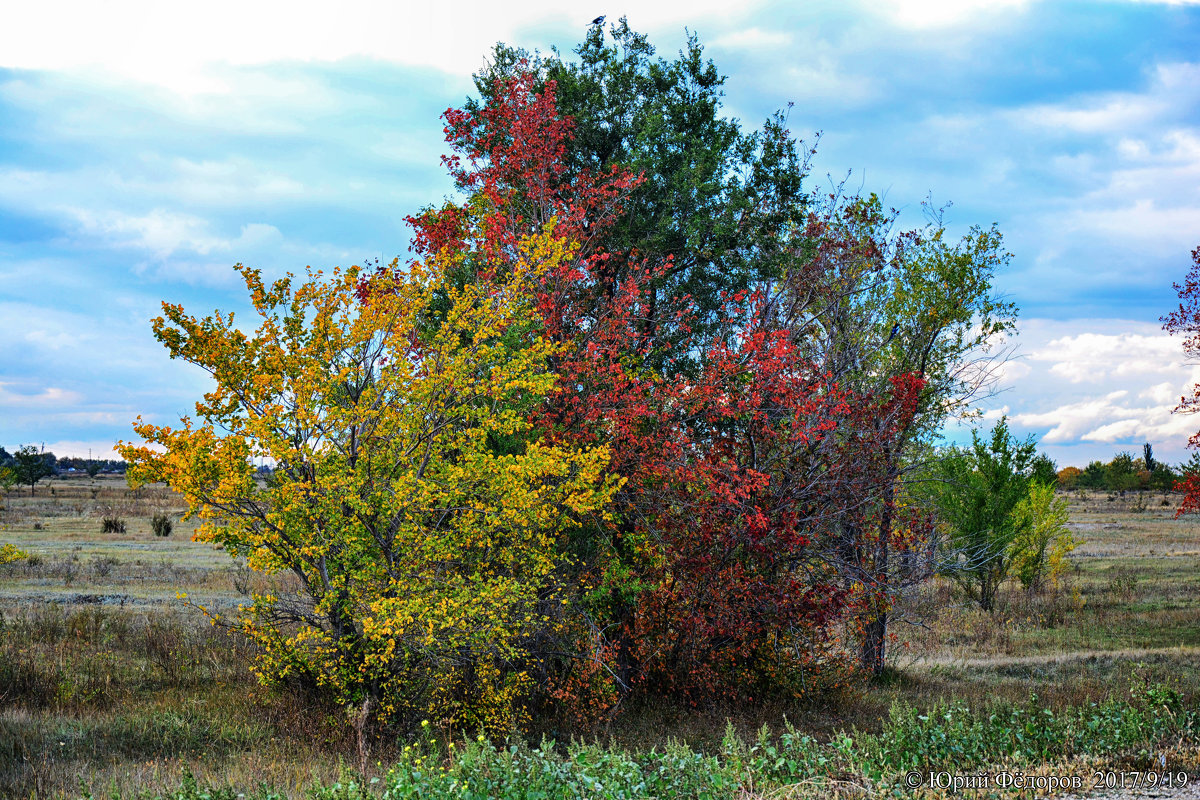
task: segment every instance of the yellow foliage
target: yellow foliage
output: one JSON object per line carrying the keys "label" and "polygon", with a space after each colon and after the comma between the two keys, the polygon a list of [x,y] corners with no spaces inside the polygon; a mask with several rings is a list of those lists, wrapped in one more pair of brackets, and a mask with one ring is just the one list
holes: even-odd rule
{"label": "yellow foliage", "polygon": [[1014,515],[1027,521],[1022,534],[1013,541],[1010,550],[1014,572],[1026,589],[1038,589],[1048,579],[1055,584],[1068,566],[1066,557],[1079,545],[1065,526],[1069,516],[1067,500],[1056,496],[1053,485],[1032,483],[1026,498],[1014,509]]}
{"label": "yellow foliage", "polygon": [[[602,515],[618,484],[606,473],[608,450],[563,448],[537,438],[526,418],[556,382],[549,365],[559,347],[545,338],[532,300],[538,279],[573,254],[551,228],[526,240],[501,277],[458,287],[447,277],[459,260],[447,252],[373,282],[367,303],[357,300],[358,271],[313,272],[294,290],[291,276],[267,286],[258,271],[238,265],[261,322],[252,335],[235,327],[232,313],[197,319],[168,303],[152,328],[171,354],[208,370],[216,384],[177,429],[138,421],[134,429],[147,443],[119,445],[134,484],[163,480],[187,498],[189,512],[203,520],[194,538],[222,546],[260,572],[279,576],[280,592],[255,597],[237,624],[264,648],[258,667],[264,680],[314,679],[346,703],[372,697],[383,715],[431,715],[503,729],[521,722],[523,642],[543,623],[539,607],[558,601],[555,572],[562,564],[557,539],[586,515]],[[262,458],[275,466],[265,483],[257,477],[253,461]],[[477,706],[465,711],[450,706],[472,696]],[[475,683],[468,692],[455,687],[466,675]]]}
{"label": "yellow foliage", "polygon": [[14,545],[10,543],[6,543],[0,546],[0,565],[11,563],[23,559],[28,558],[29,554],[19,549]]}

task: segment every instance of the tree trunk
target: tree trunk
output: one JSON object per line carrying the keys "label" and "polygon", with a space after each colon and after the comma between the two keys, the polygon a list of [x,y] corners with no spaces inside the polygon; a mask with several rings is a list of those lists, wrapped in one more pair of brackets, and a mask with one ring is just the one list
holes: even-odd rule
{"label": "tree trunk", "polygon": [[889,453],[884,454],[887,461],[885,489],[877,534],[867,588],[870,593],[868,613],[862,620],[860,666],[876,679],[883,674],[886,662],[886,642],[891,589],[890,576],[890,551],[889,544],[894,513],[894,487],[896,483],[896,475]]}
{"label": "tree trunk", "polygon": [[862,628],[861,656],[861,667],[875,678],[880,677],[883,673],[886,661],[886,642],[888,615],[885,608],[876,608],[873,613],[864,618]]}

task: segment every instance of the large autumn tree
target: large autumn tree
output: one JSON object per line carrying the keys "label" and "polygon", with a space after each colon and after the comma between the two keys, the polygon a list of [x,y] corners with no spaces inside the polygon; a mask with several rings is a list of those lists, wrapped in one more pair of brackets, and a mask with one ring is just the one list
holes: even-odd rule
{"label": "large autumn tree", "polygon": [[[167,303],[153,330],[171,354],[209,371],[216,384],[178,428],[141,423],[135,429],[148,444],[120,446],[132,482],[166,481],[204,521],[195,537],[219,544],[260,572],[283,577],[276,591],[257,594],[235,623],[263,646],[259,672],[268,681],[300,680],[326,687],[339,702],[365,704],[383,717],[410,721],[432,714],[455,725],[480,725],[504,733],[520,721],[539,676],[535,646],[561,618],[571,587],[560,580],[564,555],[556,540],[587,516],[603,516],[617,480],[602,476],[610,457],[606,448],[554,443],[529,426],[529,414],[556,385],[551,363],[562,349],[545,336],[536,306],[538,284],[572,258],[570,248],[551,229],[518,239],[490,276],[459,286],[451,279],[465,251],[446,248],[401,270],[375,276],[370,302],[359,303],[357,270],[312,275],[298,287],[288,278],[267,285],[256,270],[239,268],[261,322],[253,334],[243,333],[230,314],[196,318]],[[266,484],[256,480],[252,461],[269,458],[276,467]],[[465,239],[483,235],[476,216],[463,218]]]}
{"label": "large autumn tree", "polygon": [[[910,427],[924,381],[919,375],[888,371],[880,384],[841,389],[849,374],[820,343],[820,315],[889,286],[895,264],[882,256],[887,244],[860,232],[838,232],[868,240],[849,246],[798,206],[807,226],[779,228],[769,251],[776,260],[720,294],[720,305],[706,311],[694,298],[665,296],[675,254],[626,251],[618,229],[646,178],[614,165],[596,171],[568,168],[576,124],[557,110],[557,83],[516,67],[494,84],[485,104],[447,112],[448,166],[469,201],[429,210],[413,218],[419,252],[460,246],[459,222],[473,206],[486,210],[485,250],[500,254],[513,239],[554,217],[557,233],[580,243],[572,263],[545,280],[538,300],[548,333],[566,347],[556,363],[562,377],[536,424],[575,444],[607,443],[613,455],[610,468],[625,481],[615,503],[613,521],[573,541],[577,562],[595,586],[590,605],[595,655],[609,659],[609,672],[627,689],[637,680],[691,695],[765,690],[765,676],[799,676],[819,659],[824,632],[863,591],[864,579],[825,557],[838,549],[824,544],[844,508],[867,509],[877,496],[883,453]],[[869,595],[876,606],[891,588],[873,576]],[[483,254],[469,260],[459,279],[472,281],[471,262],[493,263]],[[895,547],[909,548],[910,527]]]}
{"label": "large autumn tree", "polygon": [[[637,176],[614,221],[587,230],[585,249],[605,254],[605,270],[597,276],[613,297],[647,265],[639,325],[646,364],[660,374],[699,377],[706,357],[722,337],[736,336],[737,327],[725,324],[728,298],[759,292],[774,325],[788,327],[800,357],[820,366],[833,382],[860,398],[861,424],[841,426],[824,450],[826,483],[839,484],[846,510],[828,558],[848,586],[869,587],[860,596],[861,663],[876,674],[883,669],[888,625],[897,596],[931,573],[923,542],[930,520],[903,501],[905,483],[942,424],[988,391],[991,367],[1004,357],[999,344],[1014,327],[1016,309],[993,292],[992,277],[1009,259],[995,228],[976,228],[955,242],[938,219],[916,231],[896,231],[896,219],[873,196],[813,196],[804,186],[810,153],[791,136],[781,112],[750,133],[722,113],[722,76],[692,35],[676,58],[658,58],[650,42],[621,19],[617,25],[593,27],[572,54],[534,54],[499,44],[488,67],[475,77],[481,100],[469,102],[452,124],[457,133],[488,128],[487,113],[504,78],[532,69],[536,88],[553,83],[557,107],[573,133],[561,144],[564,176],[592,176],[617,167]],[[849,460],[861,467],[853,480],[837,463]],[[921,391],[909,399],[910,389],[918,377]]]}
{"label": "large autumn tree", "polygon": [[[561,340],[576,343],[562,361],[565,379],[551,400],[549,422],[562,435],[613,444],[613,469],[627,479],[613,529],[592,538],[589,553],[616,553],[623,564],[649,540],[670,551],[664,530],[648,511],[666,483],[663,475],[691,469],[688,440],[715,442],[713,428],[686,416],[689,404],[673,396],[683,377],[691,400],[706,386],[714,397],[736,397],[713,380],[724,348],[747,346],[746,330],[770,328],[785,339],[798,368],[812,372],[811,390],[855,397],[852,409],[797,461],[776,463],[774,490],[801,474],[810,476],[806,496],[824,498],[801,517],[805,541],[852,592],[826,593],[828,606],[855,605],[863,666],[882,672],[888,627],[898,596],[932,572],[927,540],[931,521],[903,499],[905,478],[947,416],[963,409],[987,382],[988,351],[1013,325],[1015,309],[995,296],[990,279],[1008,259],[995,229],[976,229],[955,243],[938,222],[917,231],[894,233],[895,220],[873,197],[814,200],[803,190],[807,155],[775,116],[757,133],[745,134],[721,113],[721,77],[693,37],[675,60],[655,58],[653,48],[622,21],[608,30],[594,27],[572,57],[534,55],[500,44],[489,67],[476,77],[481,98],[446,114],[448,139],[457,152],[447,159],[461,188],[489,208],[509,236],[554,215],[571,223],[559,227],[581,243],[571,279],[551,287],[545,315]],[[628,620],[653,583],[627,564],[602,581],[613,617]],[[419,216],[418,241],[438,242],[460,210],[448,206]],[[729,306],[752,297],[758,318],[730,318]],[[508,97],[515,84],[536,101],[515,115]],[[758,355],[744,350],[730,363],[751,364]],[[631,675],[628,655],[619,655],[619,675]],[[725,419],[720,435],[739,428]]]}
{"label": "large autumn tree", "polygon": [[[512,242],[551,219],[575,256],[543,278],[537,303],[547,334],[564,348],[554,359],[560,380],[544,405],[532,411],[536,426],[559,441],[610,448],[612,473],[622,481],[610,521],[597,520],[566,543],[588,593],[586,643],[592,657],[565,664],[567,681],[579,688],[578,673],[593,674],[597,661],[624,692],[639,686],[694,695],[735,694],[764,676],[797,674],[820,630],[839,614],[841,593],[830,588],[814,547],[829,500],[819,444],[861,398],[848,398],[829,382],[827,372],[802,353],[765,278],[723,295],[712,325],[701,325],[705,313],[686,297],[673,298],[674,314],[664,319],[662,282],[674,266],[671,254],[640,258],[632,250],[613,250],[621,240],[613,234],[644,178],[619,167],[571,172],[565,160],[575,133],[573,120],[559,114],[554,80],[540,84],[532,72],[498,78],[486,106],[445,113],[447,138],[454,152],[445,160],[468,201],[432,209],[412,218],[419,253],[462,248],[462,220],[479,208],[485,232],[463,261],[457,278],[467,286],[501,263]],[[363,292],[368,302],[379,287],[367,285]]]}

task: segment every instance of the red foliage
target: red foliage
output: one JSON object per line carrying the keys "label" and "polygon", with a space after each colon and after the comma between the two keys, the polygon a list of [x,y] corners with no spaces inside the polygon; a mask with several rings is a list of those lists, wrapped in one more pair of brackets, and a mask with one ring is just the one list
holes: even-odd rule
{"label": "red foliage", "polygon": [[[474,252],[479,273],[503,268],[520,237],[555,220],[555,233],[580,245],[574,261],[546,280],[537,301],[548,335],[573,345],[553,364],[560,380],[547,404],[533,413],[539,429],[564,442],[610,445],[613,471],[626,479],[612,525],[598,522],[579,549],[580,583],[592,589],[579,609],[590,616],[575,641],[588,643],[575,671],[553,677],[551,695],[566,705],[605,705],[596,681],[613,680],[697,698],[759,694],[825,657],[833,624],[862,594],[849,585],[828,556],[831,523],[848,504],[865,509],[878,490],[876,482],[888,444],[910,423],[923,382],[915,376],[895,377],[882,397],[865,397],[845,390],[801,349],[799,333],[783,325],[763,292],[730,298],[726,328],[711,341],[684,341],[683,350],[704,354],[697,376],[668,378],[644,365],[659,342],[649,285],[670,263],[649,267],[631,253],[607,253],[604,236],[638,178],[615,167],[600,173],[567,174],[563,157],[573,126],[555,111],[553,82],[537,93],[531,74],[497,84],[496,98],[477,115],[449,109],[444,130],[456,154],[443,159],[457,183],[485,213],[482,231],[467,232],[465,207],[449,206],[409,218],[418,255],[449,247]],[[679,330],[689,330],[682,310],[669,322]],[[686,308],[687,298],[675,298],[672,307]]]}
{"label": "red foliage", "polygon": [[[569,176],[564,163],[565,149],[575,125],[557,113],[553,80],[537,93],[533,74],[524,70],[515,77],[496,82],[497,102],[487,104],[477,116],[465,110],[448,109],[443,115],[446,140],[456,153],[442,158],[459,189],[468,193],[487,210],[483,226],[484,258],[503,261],[510,254],[520,235],[539,229],[554,219],[558,236],[580,243],[580,265],[605,261],[595,246],[621,210],[621,199],[642,179],[616,167],[600,173],[585,171]],[[406,219],[417,230],[413,248],[421,255],[447,246],[462,246],[462,210],[453,206]]]}
{"label": "red foliage", "polygon": [[[1183,283],[1172,284],[1181,301],[1177,309],[1161,319],[1164,330],[1172,334],[1184,334],[1183,350],[1190,359],[1200,359],[1200,246],[1192,251],[1192,266]],[[1190,476],[1179,482],[1175,488],[1185,495],[1176,516],[1186,513],[1200,513],[1200,476]],[[1200,410],[1200,383],[1192,387],[1191,397],[1182,397],[1174,410],[1178,413],[1194,413]],[[1189,447],[1200,450],[1200,431],[1189,438]]]}
{"label": "red foliage", "polygon": [[655,586],[644,594],[632,624],[644,678],[660,690],[672,690],[690,697],[758,693],[777,681],[776,668],[805,661],[842,605],[843,593],[819,560],[814,543],[825,498],[818,451],[850,412],[849,399],[799,354],[790,332],[763,325],[761,297],[752,298],[748,328],[710,349],[698,380],[666,387],[674,417],[660,421],[683,443],[680,459],[662,465],[665,481],[642,480],[642,506],[653,513],[649,522],[665,556]]}

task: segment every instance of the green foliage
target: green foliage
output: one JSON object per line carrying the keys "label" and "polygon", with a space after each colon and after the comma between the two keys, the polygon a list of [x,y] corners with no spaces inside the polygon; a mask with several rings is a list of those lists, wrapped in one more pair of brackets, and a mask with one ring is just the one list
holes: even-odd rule
{"label": "green foliage", "polygon": [[1083,488],[1096,489],[1108,488],[1108,484],[1109,472],[1104,463],[1098,460],[1094,460],[1087,465],[1079,479],[1079,486]]}
{"label": "green foliage", "polygon": [[1173,489],[1176,483],[1179,479],[1179,475],[1175,471],[1170,465],[1163,462],[1155,462],[1148,484],[1148,488],[1165,493]]}
{"label": "green foliage", "polygon": [[30,445],[20,447],[13,456],[13,463],[11,469],[15,472],[17,483],[30,486],[32,496],[35,492],[35,484],[43,478],[50,476],[54,473],[52,464],[53,454],[45,453]]}
{"label": "green foliage", "polygon": [[[678,299],[690,297],[695,315],[691,331],[674,329],[664,335],[676,345],[683,336],[705,339],[721,324],[723,295],[746,290],[756,279],[779,277],[787,251],[779,246],[778,232],[801,225],[808,200],[802,186],[807,170],[807,158],[787,132],[783,114],[772,115],[757,132],[742,133],[740,124],[725,116],[722,104],[724,78],[708,58],[693,34],[675,59],[656,58],[654,47],[622,19],[608,30],[595,25],[570,58],[557,52],[537,58],[519,48],[498,44],[489,66],[474,77],[483,102],[494,98],[496,79],[511,77],[521,67],[533,68],[541,81],[555,80],[558,110],[574,121],[574,134],[563,157],[569,174],[600,173],[618,164],[644,179],[623,202],[625,210],[606,237],[605,249],[614,255],[612,282],[622,279],[620,262],[629,252],[667,269],[654,283],[655,299],[645,326],[672,326]],[[673,354],[680,359],[672,364],[661,349],[651,360],[668,369],[695,368],[694,355],[686,344]],[[481,105],[473,102],[466,109],[476,113]]]}
{"label": "green foliage", "polygon": [[1129,452],[1120,452],[1105,466],[1106,478],[1105,488],[1115,491],[1125,491],[1138,488],[1139,483],[1134,458]]}
{"label": "green foliage", "polygon": [[[871,787],[880,796],[908,796],[912,791],[902,783],[906,772],[975,772],[998,768],[1026,768],[1082,757],[1103,759],[1145,758],[1148,751],[1164,742],[1195,743],[1200,735],[1200,709],[1190,706],[1170,687],[1154,684],[1133,687],[1127,697],[1058,710],[1044,707],[1034,695],[1025,703],[997,702],[975,710],[962,703],[939,704],[924,710],[896,703],[879,733],[839,732],[823,743],[789,726],[776,737],[765,726],[749,744],[729,727],[718,754],[706,755],[677,744],[637,754],[603,746],[574,743],[564,749],[545,739],[536,749],[518,743],[499,747],[482,737],[446,754],[429,744],[410,747],[384,777],[365,780],[348,776],[334,785],[310,789],[312,800],[459,800],[574,800],[578,798],[693,798],[700,800],[770,795],[802,783],[818,791],[848,783]],[[188,776],[181,791],[168,797],[184,800],[223,800],[225,788],[202,789]]]}
{"label": "green foliage", "polygon": [[1191,738],[1200,732],[1200,717],[1195,710],[1180,715],[1164,706],[1153,706],[1136,696],[1126,700],[1112,700],[1058,712],[1040,705],[1035,694],[1024,704],[997,703],[977,714],[964,704],[940,704],[925,712],[906,706],[894,706],[880,736],[872,742],[877,747],[875,761],[882,776],[890,766],[893,770],[961,770],[1008,762],[1042,764],[1079,755],[1112,756],[1157,742],[1177,729]]}
{"label": "green foliage", "polygon": [[1002,418],[993,429],[987,441],[982,440],[976,431],[972,431],[972,446],[948,452],[935,469],[939,480],[932,492],[939,517],[946,530],[949,553],[943,569],[982,610],[993,610],[997,589],[1008,576],[1013,565],[1014,543],[1027,534],[1032,519],[1013,513],[1028,494],[1028,469],[1035,453],[1035,444],[1031,438],[1021,442],[1010,435],[1006,419]]}
{"label": "green foliage", "polygon": [[6,466],[0,466],[0,492],[6,492],[12,489],[18,482],[18,476],[16,472],[13,468]]}
{"label": "green foliage", "polygon": [[1031,463],[1029,475],[1031,482],[1050,486],[1054,486],[1058,480],[1058,469],[1055,461],[1045,454],[1038,454]]}
{"label": "green foliage", "polygon": [[1183,479],[1200,476],[1200,452],[1192,452],[1187,460],[1179,465],[1178,472]]}
{"label": "green foliage", "polygon": [[[799,257],[784,280],[786,303],[805,308],[814,318],[799,340],[807,355],[830,370],[837,383],[867,398],[888,395],[903,376],[920,376],[921,387],[903,423],[878,416],[866,429],[893,427],[868,456],[875,465],[869,500],[849,502],[840,517],[834,569],[851,583],[870,587],[873,596],[857,623],[861,631],[861,665],[876,675],[882,674],[890,606],[894,599],[929,573],[911,568],[913,551],[925,537],[923,523],[913,520],[907,537],[896,536],[906,523],[894,500],[904,495],[909,473],[924,466],[945,421],[965,412],[983,387],[981,376],[994,372],[986,366],[996,341],[1015,326],[1016,307],[998,297],[991,286],[995,272],[1009,261],[998,230],[973,228],[959,240],[952,239],[936,218],[927,228],[894,236],[895,213],[885,211],[879,196],[830,200],[811,216],[807,229],[821,231],[814,239],[792,242],[798,254],[811,244],[822,254],[810,261]],[[845,444],[851,452],[865,435],[858,426],[847,426]],[[821,299],[812,304],[814,285]]]}
{"label": "green foliage", "polygon": [[1120,452],[1108,463],[1098,460],[1091,461],[1083,471],[1070,466],[1063,471],[1071,470],[1071,479],[1066,483],[1062,482],[1063,473],[1059,472],[1060,488],[1069,489],[1074,487],[1105,490],[1117,492],[1153,490],[1165,492],[1171,491],[1178,481],[1192,474],[1200,474],[1200,454],[1192,454],[1192,459],[1176,468],[1155,458],[1151,445],[1145,444],[1142,457],[1134,458],[1130,452]]}
{"label": "green foliage", "polygon": [[1056,580],[1066,568],[1066,556],[1078,546],[1066,526],[1069,517],[1068,502],[1063,498],[1056,497],[1053,483],[1031,482],[1027,496],[1017,504],[1013,512],[1018,532],[1009,549],[1013,572],[1027,590],[1038,590],[1046,579]]}
{"label": "green foliage", "polygon": [[517,743],[500,748],[481,736],[443,760],[434,747],[410,748],[385,777],[365,784],[351,780],[311,792],[312,800],[344,800],[379,796],[372,789],[382,790],[381,796],[389,800],[455,798],[474,800],[609,798],[616,800],[643,798],[730,798],[738,783],[716,757],[702,755],[682,746],[668,744],[664,750],[637,755],[601,746],[575,743],[563,749],[545,739],[536,749]]}

